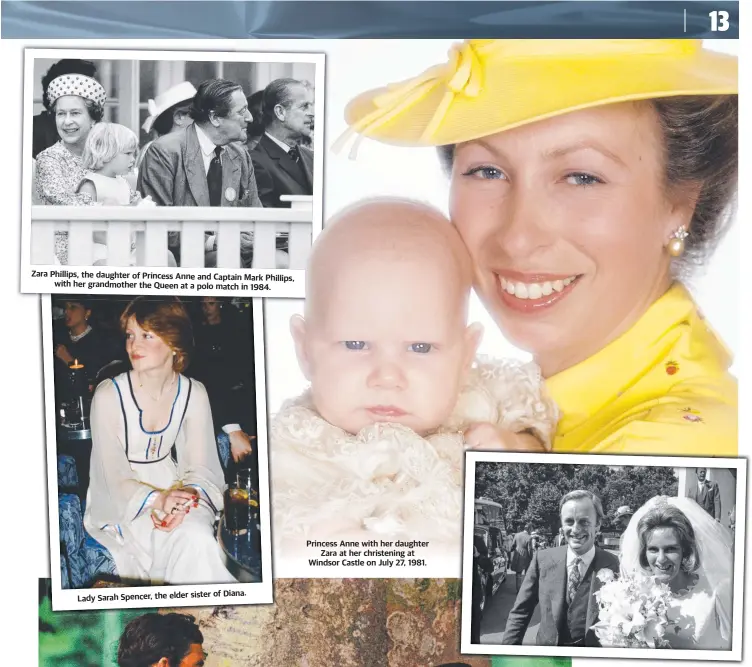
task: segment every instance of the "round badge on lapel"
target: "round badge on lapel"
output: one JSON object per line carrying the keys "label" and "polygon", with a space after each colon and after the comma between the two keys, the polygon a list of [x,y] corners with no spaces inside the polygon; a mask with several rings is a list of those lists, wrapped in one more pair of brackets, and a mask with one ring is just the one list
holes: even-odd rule
{"label": "round badge on lapel", "polygon": [[236,198],[237,194],[235,189],[231,187],[227,187],[225,191],[225,199],[230,202],[233,202]]}

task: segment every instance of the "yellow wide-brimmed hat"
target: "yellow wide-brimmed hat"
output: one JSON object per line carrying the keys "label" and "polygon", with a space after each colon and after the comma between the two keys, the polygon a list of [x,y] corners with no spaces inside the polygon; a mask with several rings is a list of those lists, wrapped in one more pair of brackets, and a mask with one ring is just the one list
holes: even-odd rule
{"label": "yellow wide-brimmed hat", "polygon": [[340,146],[353,133],[391,144],[411,146],[438,146],[472,140],[525,124],[573,111],[617,102],[676,96],[734,94],[738,93],[738,65],[736,57],[704,49],[701,40],[469,40],[451,47],[448,63],[433,67],[417,77],[361,94],[347,105],[344,116],[350,128],[339,141]]}

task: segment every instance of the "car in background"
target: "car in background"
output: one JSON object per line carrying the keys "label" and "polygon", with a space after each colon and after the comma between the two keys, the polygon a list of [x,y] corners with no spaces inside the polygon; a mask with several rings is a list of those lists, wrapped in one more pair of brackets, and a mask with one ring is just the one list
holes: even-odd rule
{"label": "car in background", "polygon": [[599,547],[609,551],[618,552],[620,549],[621,532],[604,532],[599,535],[597,543]]}
{"label": "car in background", "polygon": [[498,590],[506,578],[507,570],[507,536],[503,514],[503,506],[493,501],[481,498],[475,500],[474,544],[478,547],[480,541],[485,549],[478,549],[482,554],[484,550],[488,557],[486,570],[481,572],[480,597],[473,601],[478,611],[482,615],[487,602]]}

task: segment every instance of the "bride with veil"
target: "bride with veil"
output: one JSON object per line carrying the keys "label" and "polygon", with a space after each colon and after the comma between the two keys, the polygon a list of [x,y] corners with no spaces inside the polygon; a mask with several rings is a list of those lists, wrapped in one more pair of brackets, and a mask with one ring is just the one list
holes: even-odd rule
{"label": "bride with veil", "polygon": [[731,650],[731,637],[733,556],[731,533],[691,499],[682,497],[656,497],[644,504],[633,516],[624,534],[621,547],[620,566],[622,575],[643,574],[669,586],[672,598],[668,615],[673,624],[664,636],[672,649]]}

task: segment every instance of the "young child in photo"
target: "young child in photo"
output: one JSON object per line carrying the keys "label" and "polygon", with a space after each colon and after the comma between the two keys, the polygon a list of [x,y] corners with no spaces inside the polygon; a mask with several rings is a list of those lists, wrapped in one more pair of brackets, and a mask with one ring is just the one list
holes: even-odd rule
{"label": "young child in photo", "polygon": [[538,367],[531,363],[475,359],[482,332],[480,325],[467,323],[472,277],[471,261],[457,231],[439,211],[415,202],[389,199],[368,201],[348,209],[328,224],[314,245],[306,275],[305,317],[293,316],[291,328],[301,369],[312,386],[304,395],[286,402],[272,421],[270,442],[275,541],[304,546],[305,538],[391,536],[458,541],[461,534],[462,472],[465,448],[548,451],[558,412],[545,391]]}
{"label": "young child in photo", "polygon": [[[136,155],[138,148],[138,138],[132,130],[118,123],[98,122],[90,131],[85,144],[82,159],[83,166],[87,171],[76,192],[90,195],[97,204],[107,206],[155,206],[150,198],[142,199],[139,193],[134,190],[129,179],[136,160]],[[94,265],[105,263],[107,254],[105,232],[94,232],[95,247],[94,254]],[[136,265],[136,241],[135,234],[131,234],[131,266]]]}
{"label": "young child in photo", "polygon": [[131,173],[136,161],[136,155],[138,148],[138,138],[134,132],[125,126],[115,123],[101,122],[94,125],[87,138],[82,157],[83,166],[87,173],[78,188],[77,192],[90,195],[94,201],[102,205],[133,205],[141,202],[141,197],[132,187],[126,177]]}

